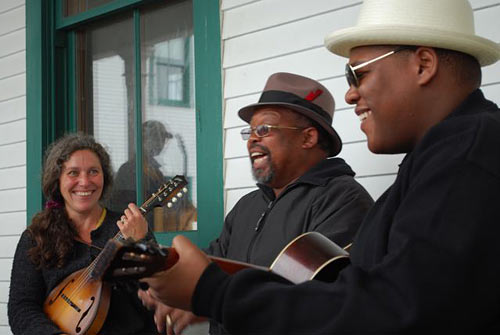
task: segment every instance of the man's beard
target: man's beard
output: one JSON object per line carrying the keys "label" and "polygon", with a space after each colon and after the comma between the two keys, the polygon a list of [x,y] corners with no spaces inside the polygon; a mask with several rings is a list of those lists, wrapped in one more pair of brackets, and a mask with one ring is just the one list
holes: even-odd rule
{"label": "man's beard", "polygon": [[268,167],[267,172],[266,174],[266,168],[254,168],[252,162],[252,174],[254,179],[259,183],[267,185],[272,181],[275,175],[275,170],[272,164],[271,154],[268,149],[261,146],[260,147],[264,149],[265,149],[267,155],[266,158],[267,163]]}
{"label": "man's beard", "polygon": [[267,174],[265,174],[263,169],[256,169],[252,168],[252,174],[255,180],[259,183],[267,185],[273,180],[275,173],[274,169],[273,168],[271,164],[270,166]]}

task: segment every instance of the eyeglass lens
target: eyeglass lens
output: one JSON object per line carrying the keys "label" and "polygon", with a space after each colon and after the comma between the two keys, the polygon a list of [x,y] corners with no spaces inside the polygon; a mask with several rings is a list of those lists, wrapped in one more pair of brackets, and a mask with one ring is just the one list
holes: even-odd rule
{"label": "eyeglass lens", "polygon": [[349,87],[354,86],[354,87],[358,87],[359,85],[359,81],[358,83],[357,77],[355,72],[350,65],[351,64],[346,64],[345,70],[345,74]]}
{"label": "eyeglass lens", "polygon": [[268,135],[271,128],[267,125],[259,125],[254,128],[249,127],[241,130],[240,133],[243,139],[244,140],[248,140],[253,132],[259,137],[264,137]]}

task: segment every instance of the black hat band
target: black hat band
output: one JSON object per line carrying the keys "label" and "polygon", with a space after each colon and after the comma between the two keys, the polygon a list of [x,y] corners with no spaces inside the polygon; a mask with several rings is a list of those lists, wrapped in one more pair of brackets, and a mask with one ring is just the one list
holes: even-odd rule
{"label": "black hat band", "polygon": [[321,107],[292,93],[282,91],[270,90],[262,93],[258,103],[285,103],[297,105],[308,109],[312,110],[317,113],[323,118],[330,124],[332,123],[332,117],[325,111]]}

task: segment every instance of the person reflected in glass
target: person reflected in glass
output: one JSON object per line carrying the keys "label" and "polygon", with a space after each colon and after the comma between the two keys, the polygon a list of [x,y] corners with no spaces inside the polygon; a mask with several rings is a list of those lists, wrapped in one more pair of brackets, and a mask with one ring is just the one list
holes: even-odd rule
{"label": "person reflected in glass", "polygon": [[[171,179],[169,176],[165,176],[161,170],[161,165],[156,158],[166,147],[173,137],[162,122],[155,120],[150,120],[143,123],[143,172],[142,176],[143,184],[143,201],[147,199],[161,187],[166,182]],[[160,207],[156,207],[152,212],[147,214],[146,218],[150,226],[153,230],[158,232],[165,231],[174,231],[193,230],[193,224],[197,219],[197,214],[196,209],[187,196],[179,199],[171,209],[166,206]],[[136,196],[136,156],[134,155],[131,159],[124,163],[118,170],[115,179],[115,185],[110,200],[110,207],[118,211],[126,207],[128,203],[135,202]]]}

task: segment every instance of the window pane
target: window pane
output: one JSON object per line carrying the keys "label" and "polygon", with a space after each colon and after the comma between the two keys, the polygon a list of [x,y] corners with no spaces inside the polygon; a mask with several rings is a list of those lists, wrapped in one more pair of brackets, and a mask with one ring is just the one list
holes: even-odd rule
{"label": "window pane", "polygon": [[[135,70],[135,62],[133,48],[133,22],[131,14],[113,20],[107,19],[105,23],[93,24],[81,29],[77,35],[77,100],[78,130],[93,134],[97,140],[105,146],[110,154],[115,175],[114,185],[106,205],[109,209],[122,212],[130,202],[136,202],[135,123],[135,90],[134,86]],[[149,216],[152,221],[152,212]]]}
{"label": "window pane", "polygon": [[[154,208],[146,217],[151,228],[156,231],[189,230],[196,229],[197,220],[196,201],[196,123],[194,104],[194,66],[192,22],[192,1],[176,1],[172,3],[151,6],[140,12],[141,76],[135,74],[136,63],[134,45],[134,20],[132,13],[86,25],[77,31],[77,111],[78,129],[94,135],[99,142],[105,145],[111,155],[115,176],[113,189],[105,205],[111,210],[122,212],[130,202],[137,202],[137,177],[142,181],[142,201],[146,200],[171,178],[177,175],[184,175],[189,182],[187,195],[175,199],[170,208],[165,204]],[[135,134],[139,112],[142,119],[142,171],[137,175],[136,144]],[[140,111],[136,110],[136,84],[140,84],[141,100]]]}
{"label": "window pane", "polygon": [[165,206],[155,209],[155,218],[154,223],[155,231],[187,230],[196,229],[197,217],[196,206],[196,122],[194,104],[194,57],[192,11],[192,1],[177,1],[172,3],[153,7],[141,12],[141,62],[143,66],[143,118],[145,122],[143,128],[143,188],[152,192],[157,188],[158,180],[168,179],[176,175],[184,175],[189,183],[187,197],[182,197],[171,209]]}

